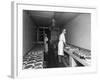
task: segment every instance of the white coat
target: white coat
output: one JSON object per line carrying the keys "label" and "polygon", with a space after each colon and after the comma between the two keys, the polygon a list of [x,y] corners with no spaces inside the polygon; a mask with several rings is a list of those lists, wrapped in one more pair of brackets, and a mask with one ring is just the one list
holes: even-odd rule
{"label": "white coat", "polygon": [[48,42],[47,44],[48,38],[46,36],[44,39],[44,48],[45,52],[48,52]]}
{"label": "white coat", "polygon": [[65,42],[65,37],[64,33],[61,33],[60,37],[59,37],[58,50],[58,55],[64,55],[64,44],[66,41]]}

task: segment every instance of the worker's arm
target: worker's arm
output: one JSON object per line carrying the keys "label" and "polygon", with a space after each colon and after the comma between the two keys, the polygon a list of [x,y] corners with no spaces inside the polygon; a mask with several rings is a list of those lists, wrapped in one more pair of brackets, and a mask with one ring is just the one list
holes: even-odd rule
{"label": "worker's arm", "polygon": [[65,42],[64,44],[66,48],[67,44],[67,43]]}

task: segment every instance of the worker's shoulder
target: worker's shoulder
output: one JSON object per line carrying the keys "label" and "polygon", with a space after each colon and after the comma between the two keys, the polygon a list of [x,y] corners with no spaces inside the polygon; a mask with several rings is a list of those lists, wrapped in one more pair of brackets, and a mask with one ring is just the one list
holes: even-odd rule
{"label": "worker's shoulder", "polygon": [[63,32],[61,35],[60,33],[60,36],[64,36]]}

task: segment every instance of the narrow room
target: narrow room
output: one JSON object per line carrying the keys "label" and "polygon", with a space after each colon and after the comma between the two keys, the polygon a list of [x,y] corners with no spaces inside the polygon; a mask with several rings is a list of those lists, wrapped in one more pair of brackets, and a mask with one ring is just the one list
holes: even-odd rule
{"label": "narrow room", "polygon": [[91,62],[91,14],[89,13],[66,12],[48,11],[23,10],[23,69],[28,69],[53,68],[73,67],[81,67],[90,66]]}

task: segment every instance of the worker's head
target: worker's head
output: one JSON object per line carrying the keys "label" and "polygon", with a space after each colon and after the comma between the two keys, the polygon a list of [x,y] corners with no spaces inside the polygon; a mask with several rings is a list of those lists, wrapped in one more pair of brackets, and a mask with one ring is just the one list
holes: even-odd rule
{"label": "worker's head", "polygon": [[47,37],[47,34],[45,32],[44,36]]}
{"label": "worker's head", "polygon": [[63,29],[62,32],[63,33],[65,34],[66,33],[66,29]]}

